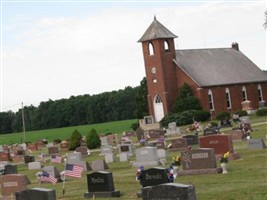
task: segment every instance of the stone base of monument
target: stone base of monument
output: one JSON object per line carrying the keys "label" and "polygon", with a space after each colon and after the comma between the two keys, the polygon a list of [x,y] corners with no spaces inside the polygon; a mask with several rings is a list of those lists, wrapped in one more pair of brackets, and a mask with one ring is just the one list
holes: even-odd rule
{"label": "stone base of monument", "polygon": [[178,176],[192,175],[205,174],[213,174],[222,173],[222,168],[220,167],[218,168],[214,168],[200,169],[196,169],[188,170],[178,171]]}
{"label": "stone base of monument", "polygon": [[88,192],[84,193],[84,198],[100,197],[120,197],[120,191],[115,190],[115,191],[99,192]]}

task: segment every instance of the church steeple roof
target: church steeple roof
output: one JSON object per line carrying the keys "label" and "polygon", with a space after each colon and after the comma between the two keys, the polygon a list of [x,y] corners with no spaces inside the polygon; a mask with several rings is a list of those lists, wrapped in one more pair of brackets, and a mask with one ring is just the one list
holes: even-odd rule
{"label": "church steeple roof", "polygon": [[142,42],[155,39],[164,38],[177,38],[177,36],[170,31],[157,20],[155,16],[153,21],[148,28],[141,38],[137,41],[140,42]]}

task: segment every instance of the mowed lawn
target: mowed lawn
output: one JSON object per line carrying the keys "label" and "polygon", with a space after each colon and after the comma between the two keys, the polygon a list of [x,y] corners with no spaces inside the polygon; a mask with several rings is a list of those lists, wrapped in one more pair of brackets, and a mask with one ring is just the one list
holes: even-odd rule
{"label": "mowed lawn", "polygon": [[[241,159],[229,161],[228,166],[228,174],[210,174],[200,175],[178,176],[175,182],[185,184],[191,184],[195,186],[197,196],[197,200],[262,200],[267,199],[267,149],[248,150],[247,145],[247,141],[234,141],[234,148],[235,152],[240,153]],[[62,182],[55,185],[49,184],[48,183],[39,185],[35,173],[40,170],[28,170],[27,165],[23,163],[18,165],[18,173],[25,174],[31,180],[31,184],[28,185],[28,188],[38,187],[51,188],[56,190],[57,199],[72,200],[85,199],[84,194],[87,190],[87,182],[86,175],[92,171],[84,172],[82,178],[68,178],[65,184],[65,195],[62,194],[63,184]],[[135,159],[133,156],[129,162],[119,162],[119,158],[116,156],[116,162],[112,163],[108,163],[109,169],[106,170],[112,172],[114,180],[115,189],[121,192],[121,198],[94,198],[98,200],[109,200],[107,199],[120,200],[137,199],[136,192],[140,189],[140,185],[135,179],[137,169],[130,166],[130,161]],[[253,123],[252,127],[254,130],[252,133],[252,138],[263,138],[266,144],[267,125],[267,121],[266,117],[251,117]],[[93,160],[104,159],[104,157],[99,155],[97,151],[90,154],[86,159],[90,164]],[[178,152],[169,151],[168,154],[168,161],[166,165],[161,167],[168,167],[171,162],[172,157],[181,154]],[[60,171],[64,170],[63,164],[54,164]],[[74,129],[72,127],[69,134],[62,134],[62,138],[68,137]],[[42,149],[41,151],[32,153],[36,155],[42,152],[46,153],[48,149]],[[40,132],[39,134],[39,138],[32,137],[33,141],[44,137]],[[90,130],[90,128],[85,128],[84,131]],[[227,133],[227,129],[223,130],[226,135]],[[198,148],[198,145],[194,145],[193,148]],[[64,155],[69,152],[62,152],[62,155]],[[221,165],[218,161],[217,166]],[[44,165],[50,165],[49,162]],[[83,130],[77,128],[78,131]],[[106,133],[110,131],[102,131]],[[50,133],[49,137],[52,137]],[[260,121],[261,125],[258,124]]]}

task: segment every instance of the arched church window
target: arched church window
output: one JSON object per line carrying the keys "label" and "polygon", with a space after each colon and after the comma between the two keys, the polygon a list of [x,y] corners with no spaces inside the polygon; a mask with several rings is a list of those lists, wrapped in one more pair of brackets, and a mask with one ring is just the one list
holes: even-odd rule
{"label": "arched church window", "polygon": [[158,94],[155,98],[155,103],[162,103],[162,100],[160,96]]}
{"label": "arched church window", "polygon": [[247,93],[246,88],[244,85],[242,88],[242,95],[243,101],[246,101],[247,99]]}
{"label": "arched church window", "polygon": [[164,48],[165,52],[168,51],[169,51],[169,44],[167,40],[165,40],[164,43]]}
{"label": "arched church window", "polygon": [[149,55],[154,55],[154,47],[152,43],[150,41],[149,43]]}
{"label": "arched church window", "polygon": [[258,86],[258,97],[259,101],[263,101],[262,88],[260,84]]}
{"label": "arched church window", "polygon": [[231,100],[230,91],[227,87],[225,92],[226,96],[227,109],[231,109],[232,105],[231,107]]}
{"label": "arched church window", "polygon": [[208,95],[209,107],[211,111],[214,111],[214,104],[213,95],[211,90],[209,90],[208,93]]}

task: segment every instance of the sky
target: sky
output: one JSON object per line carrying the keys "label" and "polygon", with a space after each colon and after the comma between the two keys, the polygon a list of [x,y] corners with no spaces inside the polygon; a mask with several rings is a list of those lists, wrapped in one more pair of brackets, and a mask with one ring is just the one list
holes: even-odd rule
{"label": "sky", "polygon": [[0,112],[11,110],[15,112],[22,107],[22,101],[24,106],[37,106],[42,102],[61,99],[86,94],[92,95],[122,89],[128,86],[134,87],[138,86],[145,75],[145,70],[141,45],[138,41],[156,16],[157,20],[177,36],[175,43],[175,49],[230,48],[233,41],[237,42],[241,51],[261,69],[266,71],[266,31],[263,26],[265,18],[264,13],[267,5],[265,1],[157,1],[139,1],[135,0],[129,1],[68,1],[30,0],[26,1],[20,0],[1,0],[1,35]]}

